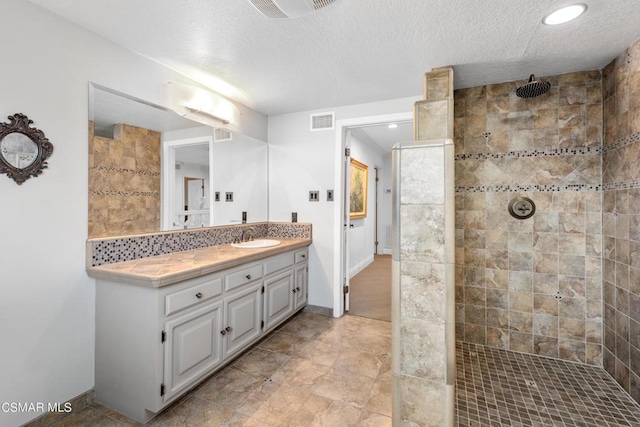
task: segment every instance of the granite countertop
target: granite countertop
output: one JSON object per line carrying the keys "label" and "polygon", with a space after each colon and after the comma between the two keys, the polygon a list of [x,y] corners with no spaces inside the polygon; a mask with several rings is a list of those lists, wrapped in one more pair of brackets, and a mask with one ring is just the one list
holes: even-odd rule
{"label": "granite countertop", "polygon": [[277,238],[282,244],[273,247],[252,249],[242,248],[235,248],[228,244],[179,252],[100,266],[87,268],[88,275],[93,278],[156,288],[161,287],[265,258],[274,255],[305,247],[312,243],[312,239],[292,238]]}

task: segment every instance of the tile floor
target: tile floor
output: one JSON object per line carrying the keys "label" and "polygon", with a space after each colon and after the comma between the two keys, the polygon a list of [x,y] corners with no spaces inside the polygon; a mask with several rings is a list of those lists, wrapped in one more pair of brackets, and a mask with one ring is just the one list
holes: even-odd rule
{"label": "tile floor", "polygon": [[[349,315],[338,319],[303,312],[281,327],[257,347],[199,386],[150,422],[150,426],[245,426],[249,427],[320,426],[340,427],[347,426],[391,426],[391,323]],[[459,427],[485,426],[538,427],[563,426],[581,426],[590,427],[623,426],[640,427],[640,407],[600,368],[491,348],[473,344],[457,343],[457,395],[456,408]],[[140,425],[98,404],[89,407],[66,417],[54,426],[119,427]]]}
{"label": "tile floor", "polygon": [[[303,312],[280,328],[253,350],[189,393],[179,402],[152,420],[148,426],[274,426],[278,427],[291,426],[367,426],[376,427],[391,426],[391,323],[352,316],[345,316],[339,319]],[[137,423],[98,404],[66,417],[55,425],[60,426],[135,426]]]}
{"label": "tile floor", "polygon": [[541,426],[577,426],[594,427],[617,426],[640,426],[640,408],[602,368],[486,347],[478,345],[458,342],[456,350],[457,368],[457,396],[456,407],[459,426]]}

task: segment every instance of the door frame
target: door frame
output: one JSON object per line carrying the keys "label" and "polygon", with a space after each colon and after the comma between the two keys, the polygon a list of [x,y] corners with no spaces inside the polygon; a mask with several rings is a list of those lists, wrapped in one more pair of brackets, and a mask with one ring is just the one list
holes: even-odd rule
{"label": "door frame", "polygon": [[346,176],[343,167],[346,138],[346,132],[348,128],[386,123],[397,121],[413,121],[413,110],[406,112],[367,116],[348,119],[336,120],[335,125],[336,132],[334,162],[336,172],[335,176],[334,193],[334,223],[336,227],[334,234],[334,253],[333,292],[333,317],[341,317],[344,313],[343,283],[348,274],[343,267],[343,258],[346,254],[346,246],[343,242],[346,227],[348,231],[349,221],[345,222],[345,201],[344,189]]}

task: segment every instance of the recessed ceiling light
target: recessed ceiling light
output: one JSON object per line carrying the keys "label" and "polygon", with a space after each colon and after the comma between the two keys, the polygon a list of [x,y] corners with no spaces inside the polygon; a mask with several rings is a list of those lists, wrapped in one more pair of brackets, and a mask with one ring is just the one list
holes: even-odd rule
{"label": "recessed ceiling light", "polygon": [[575,19],[584,13],[587,9],[587,4],[575,4],[570,6],[564,7],[553,12],[548,15],[543,19],[543,23],[547,25],[557,25],[565,23]]}
{"label": "recessed ceiling light", "polygon": [[394,129],[398,127],[398,125],[394,123],[390,124],[388,126],[389,129]]}

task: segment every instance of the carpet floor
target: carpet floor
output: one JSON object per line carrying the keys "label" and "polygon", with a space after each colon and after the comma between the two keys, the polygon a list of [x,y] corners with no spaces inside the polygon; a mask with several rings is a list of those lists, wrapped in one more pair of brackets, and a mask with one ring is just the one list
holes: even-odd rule
{"label": "carpet floor", "polygon": [[362,317],[391,322],[391,255],[375,255],[372,263],[359,273],[350,279],[350,305],[348,314]]}

